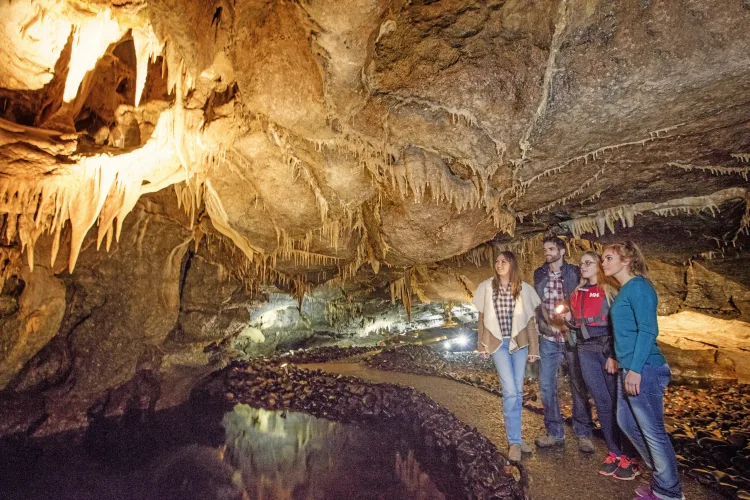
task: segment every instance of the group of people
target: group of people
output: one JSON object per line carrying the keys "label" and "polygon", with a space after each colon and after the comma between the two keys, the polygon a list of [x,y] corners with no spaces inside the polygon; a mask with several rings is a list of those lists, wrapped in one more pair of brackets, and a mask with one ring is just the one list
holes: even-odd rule
{"label": "group of people", "polygon": [[581,452],[594,453],[589,394],[595,402],[600,425],[609,451],[598,472],[622,480],[632,480],[638,475],[641,462],[653,470],[652,484],[636,488],[637,499],[681,500],[683,496],[674,449],[664,426],[663,413],[664,392],[670,379],[670,369],[657,344],[657,296],[649,276],[647,265],[639,248],[632,242],[607,245],[601,255],[589,250],[582,254],[578,267],[566,261],[566,245],[559,237],[549,236],[543,239],[545,263],[534,271],[534,286],[522,281],[518,260],[511,251],[499,252],[494,263],[494,276],[478,285],[472,301],[479,311],[477,351],[492,357],[502,385],[503,411],[511,460],[518,461],[533,449],[522,439],[521,424],[524,376],[527,363],[539,362],[539,382],[543,405],[546,435],[535,440],[537,448],[550,448],[564,445],[565,436],[558,395],[558,371],[564,358],[567,365],[573,402],[573,428]]}

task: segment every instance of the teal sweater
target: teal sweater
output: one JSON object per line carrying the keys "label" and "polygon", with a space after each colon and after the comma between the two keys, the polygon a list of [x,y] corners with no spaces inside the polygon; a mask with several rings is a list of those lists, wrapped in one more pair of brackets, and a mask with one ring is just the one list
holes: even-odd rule
{"label": "teal sweater", "polygon": [[610,312],[614,330],[615,350],[619,367],[640,373],[647,362],[652,366],[661,366],[666,362],[657,345],[656,338],[658,334],[657,315],[657,295],[652,285],[644,278],[637,276],[623,285],[613,303]]}

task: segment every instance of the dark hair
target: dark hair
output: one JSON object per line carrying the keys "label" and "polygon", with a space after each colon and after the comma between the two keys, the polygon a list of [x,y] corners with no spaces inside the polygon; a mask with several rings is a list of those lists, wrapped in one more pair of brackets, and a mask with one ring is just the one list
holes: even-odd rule
{"label": "dark hair", "polygon": [[553,243],[557,246],[558,250],[567,250],[567,248],[565,242],[560,238],[556,236],[552,235],[548,235],[543,238],[542,242],[543,244],[548,243]]}
{"label": "dark hair", "polygon": [[610,244],[605,247],[604,250],[613,250],[618,253],[622,260],[626,259],[630,260],[630,270],[633,275],[642,277],[651,282],[648,269],[648,266],[642,253],[638,246],[633,242],[628,240],[627,242],[621,243]]}
{"label": "dark hair", "polygon": [[[493,268],[498,257],[503,256],[510,264],[510,271],[509,280],[511,288],[511,294],[515,300],[520,296],[522,285],[521,274],[517,258],[513,252],[509,251],[503,251],[496,254],[493,263]],[[497,291],[499,289],[500,283],[497,273],[496,272],[492,282],[493,291]]]}

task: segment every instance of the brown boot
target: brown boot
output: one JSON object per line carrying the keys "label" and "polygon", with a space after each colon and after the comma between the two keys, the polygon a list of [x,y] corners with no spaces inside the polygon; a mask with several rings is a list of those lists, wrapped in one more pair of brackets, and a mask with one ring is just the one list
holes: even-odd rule
{"label": "brown boot", "polygon": [[521,452],[521,446],[518,444],[512,444],[509,448],[508,457],[511,461],[518,462],[521,460],[522,453]]}

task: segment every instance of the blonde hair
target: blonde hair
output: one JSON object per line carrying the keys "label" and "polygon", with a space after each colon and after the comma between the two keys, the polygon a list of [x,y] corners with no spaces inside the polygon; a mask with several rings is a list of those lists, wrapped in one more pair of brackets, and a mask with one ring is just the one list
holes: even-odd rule
{"label": "blonde hair", "polygon": [[[509,280],[511,288],[511,294],[514,299],[518,299],[521,292],[522,284],[520,268],[516,257],[514,253],[510,251],[503,251],[496,254],[494,262],[496,262],[498,257],[502,256],[509,262],[510,266]],[[493,289],[495,292],[499,290],[500,284],[499,276],[495,273],[492,283]]]}
{"label": "blonde hair", "polygon": [[[600,255],[594,251],[586,251],[580,257],[588,256],[592,257],[596,262],[597,274],[597,285],[601,287],[604,291],[607,302],[611,305],[612,302],[617,295],[620,286],[616,279],[610,276],[606,276],[603,269]],[[574,292],[579,290],[580,288],[588,283],[587,279],[582,277]]]}
{"label": "blonde hair", "polygon": [[642,277],[651,282],[647,264],[643,255],[639,247],[633,242],[629,240],[622,243],[609,244],[603,250],[612,250],[618,253],[621,259],[630,261],[630,270],[633,275]]}

